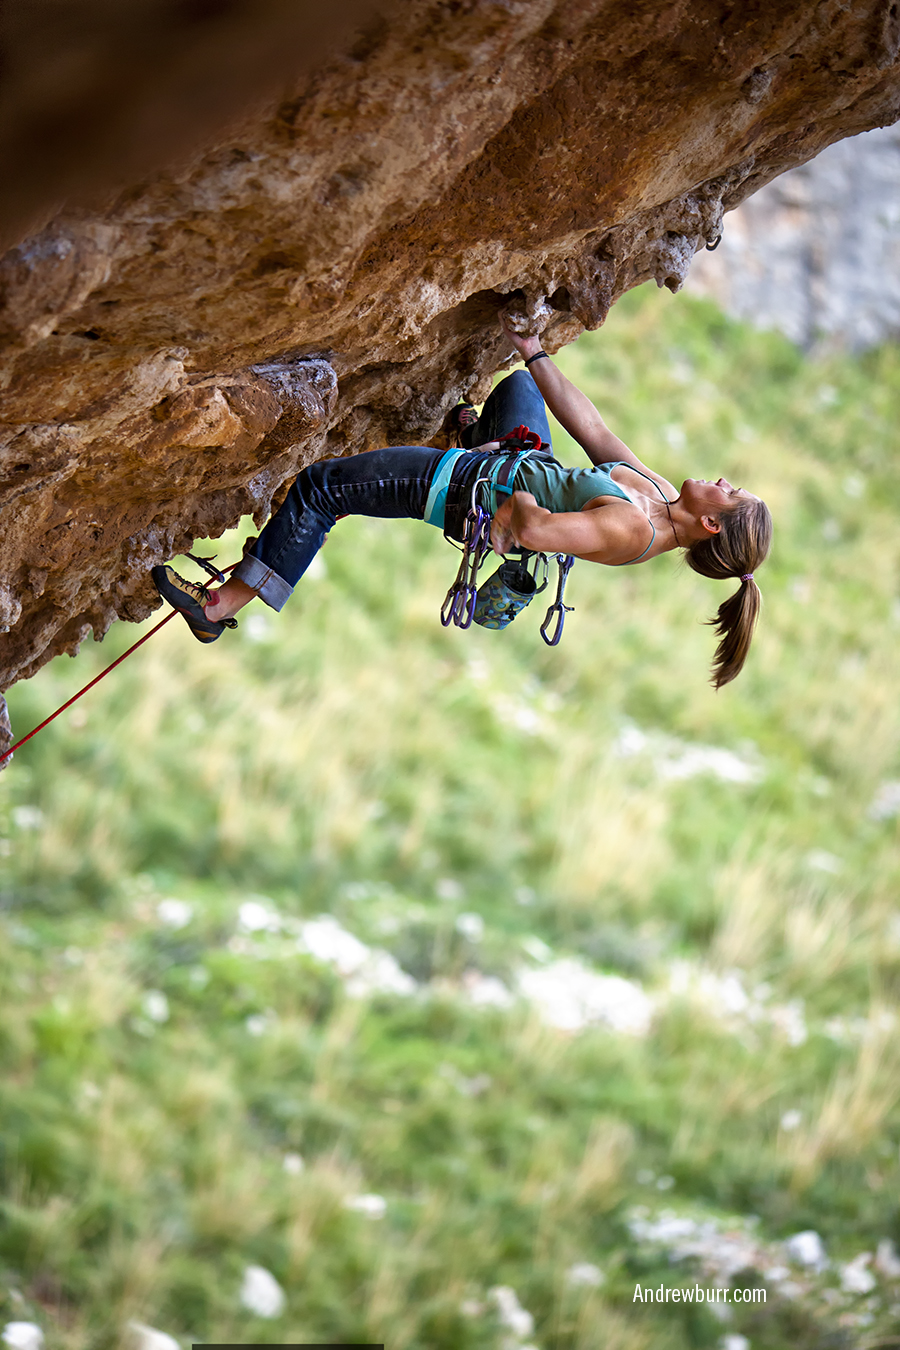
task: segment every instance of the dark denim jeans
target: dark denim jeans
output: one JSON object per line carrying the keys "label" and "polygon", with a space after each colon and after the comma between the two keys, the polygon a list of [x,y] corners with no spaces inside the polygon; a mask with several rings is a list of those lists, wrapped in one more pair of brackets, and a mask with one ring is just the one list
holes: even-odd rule
{"label": "dark denim jeans", "polygon": [[529,371],[518,368],[497,384],[489,396],[476,423],[464,431],[460,442],[468,449],[497,439],[522,423],[540,436],[549,447],[551,439],[545,404],[538,388]]}
{"label": "dark denim jeans", "polygon": [[[280,507],[255,540],[251,541],[233,574],[253,588],[270,607],[280,611],[322,544],[338,515],[353,514],[385,518],[423,518],[431,480],[443,453],[428,447],[404,446],[376,450],[352,456],[316,462],[301,472]],[[528,371],[516,370],[497,385],[487,400],[478,421],[464,432],[463,441],[468,448],[480,446],[524,423],[549,443],[550,435],[543,400]],[[447,532],[459,538],[470,490],[484,457],[476,451],[460,458],[447,497]]]}

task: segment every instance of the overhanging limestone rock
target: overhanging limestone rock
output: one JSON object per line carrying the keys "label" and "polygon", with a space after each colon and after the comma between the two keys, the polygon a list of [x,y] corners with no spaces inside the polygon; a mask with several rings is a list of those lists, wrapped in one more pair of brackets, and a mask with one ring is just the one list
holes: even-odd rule
{"label": "overhanging limestone rock", "polygon": [[422,0],[376,15],[290,93],[222,132],[190,165],[130,187],[101,211],[70,208],[0,261],[1,332],[0,497],[6,512],[0,576],[0,688],[120,619],[142,619],[158,604],[147,571],[201,535],[217,535],[248,513],[261,520],[281,487],[314,457],[428,439],[458,396],[477,397],[509,355],[497,331],[496,309],[507,302],[523,328],[544,330],[550,351],[602,322],[617,297],[645,279],[677,291],[696,251],[719,237],[724,212],[766,181],[841,138],[900,116],[898,21],[886,0],[740,6],[721,0],[664,5],[608,0]]}

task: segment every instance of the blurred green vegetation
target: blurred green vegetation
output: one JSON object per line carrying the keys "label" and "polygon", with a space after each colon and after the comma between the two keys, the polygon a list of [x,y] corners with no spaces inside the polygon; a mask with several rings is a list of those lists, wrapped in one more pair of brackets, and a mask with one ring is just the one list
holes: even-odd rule
{"label": "blurred green vegetation", "polygon": [[[540,643],[541,598],[504,633],[443,631],[437,614],[457,561],[437,532],[412,522],[342,520],[286,611],[246,610],[238,632],[202,648],[177,620],[21,752],[0,779],[2,1054],[0,1314],[42,1324],[49,1347],[117,1347],[131,1318],[192,1341],[382,1341],[393,1350],[461,1350],[530,1343],[547,1350],[712,1347],[727,1330],[760,1347],[886,1344],[900,1294],[881,1273],[873,1292],[842,1289],[836,1268],[807,1293],[770,1295],[723,1326],[707,1309],[634,1304],[634,1284],[713,1282],[634,1235],[634,1205],[731,1226],[745,1216],[762,1245],[814,1228],[837,1263],[899,1236],[900,1046],[893,1010],[900,973],[899,731],[893,672],[899,623],[896,529],[900,500],[898,348],[809,364],[783,340],[729,322],[707,303],[640,292],[621,301],[602,333],[586,335],[559,360],[636,452],[672,479],[723,474],[767,498],[776,521],[775,551],[758,578],[766,600],[760,629],[742,678],[716,696],[706,682],[715,639],[704,623],[727,592],[666,556],[638,569],[575,568],[566,598],[577,606],[555,651]],[[650,1034],[548,1027],[534,1005],[476,1006],[477,995],[561,957],[627,979],[658,999]],[[296,948],[302,921],[325,912],[420,982],[418,993],[350,997],[337,971]],[[57,661],[9,695],[17,736],[39,721],[145,631],[120,624],[103,645]],[[266,1321],[241,1308],[238,1291],[248,1263],[271,1270],[288,1297],[283,1315]],[[504,1330],[487,1290],[510,1285],[536,1322],[531,1336]],[[282,918],[280,931],[238,932],[239,907],[250,900]],[[380,1220],[346,1207],[346,1198],[376,1193],[388,1202]],[[571,1268],[590,1263],[604,1282],[579,1284]],[[180,928],[161,918],[170,899],[184,901]],[[581,454],[560,432],[556,452],[575,464]],[[238,553],[238,534],[215,545],[223,561]]]}

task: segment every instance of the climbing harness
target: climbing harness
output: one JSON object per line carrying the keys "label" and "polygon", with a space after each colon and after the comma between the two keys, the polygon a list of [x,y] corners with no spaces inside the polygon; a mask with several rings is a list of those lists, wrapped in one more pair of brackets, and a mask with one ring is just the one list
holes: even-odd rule
{"label": "climbing harness", "polygon": [[[47,726],[110,673],[175,617],[180,612],[174,608],[165,617],[114,661],[36,727],[0,755],[0,766],[10,759],[15,752]],[[199,558],[191,554],[185,554],[188,558],[197,563],[220,582],[224,582],[226,573],[231,571],[238,563],[232,564],[222,571],[212,566],[212,560]]]}
{"label": "climbing harness", "polygon": [[[505,560],[489,579],[477,587],[477,575],[490,550],[490,529],[499,494],[511,495],[516,472],[523,460],[543,447],[539,436],[523,424],[500,438],[501,450],[493,453],[489,471],[476,479],[471,491],[470,505],[463,526],[462,556],[456,578],[448,591],[441,610],[441,622],[446,628],[451,624],[467,630],[473,622],[492,629],[503,629],[547,586],[548,555],[519,549],[520,561]],[[547,645],[556,646],[561,638],[565,615],[571,608],[563,604],[564,585],[575,558],[570,555],[555,555],[559,570],[556,597],[541,627],[541,636]],[[426,504],[425,521],[443,524],[447,493],[455,465],[462,452],[450,451],[439,461]],[[539,585],[537,578],[541,567],[544,575]]]}

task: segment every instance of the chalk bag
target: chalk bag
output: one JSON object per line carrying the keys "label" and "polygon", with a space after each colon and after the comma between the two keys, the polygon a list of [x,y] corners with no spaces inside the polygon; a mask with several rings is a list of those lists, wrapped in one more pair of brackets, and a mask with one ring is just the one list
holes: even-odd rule
{"label": "chalk bag", "polygon": [[478,589],[473,618],[475,623],[490,629],[502,629],[508,626],[546,584],[539,587],[525,560],[505,561]]}

